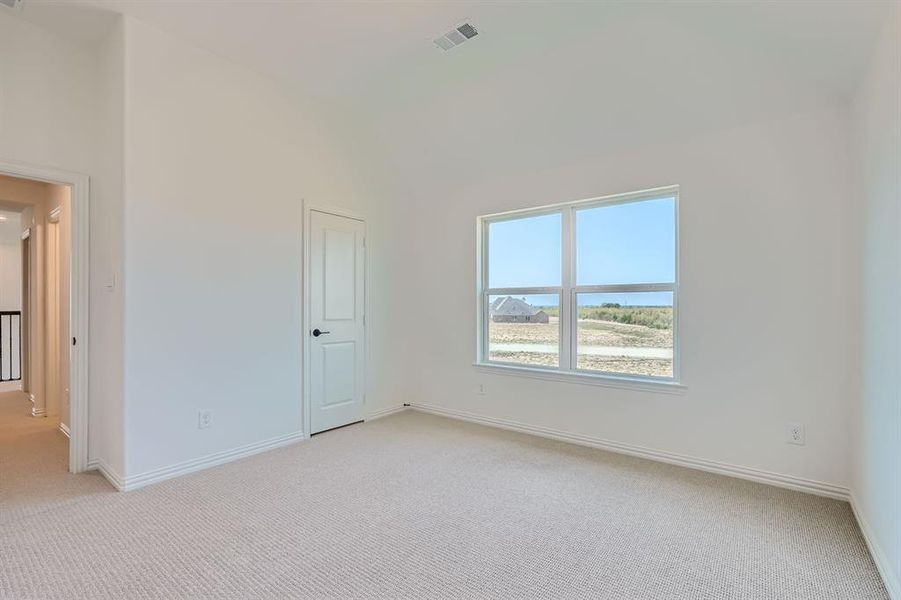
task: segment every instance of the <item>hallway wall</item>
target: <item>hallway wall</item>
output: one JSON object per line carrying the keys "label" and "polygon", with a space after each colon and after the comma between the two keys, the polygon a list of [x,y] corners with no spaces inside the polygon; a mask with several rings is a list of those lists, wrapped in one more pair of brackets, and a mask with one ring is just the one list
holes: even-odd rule
{"label": "hallway wall", "polygon": [[[58,221],[54,224],[47,223],[48,241],[46,263],[55,265],[53,270],[48,268],[47,277],[48,290],[52,279],[56,280],[52,284],[55,288],[55,298],[47,297],[47,318],[48,322],[46,359],[47,363],[47,391],[49,403],[53,404],[62,426],[68,432],[70,409],[70,390],[69,386],[70,366],[70,312],[71,234],[71,189],[66,186],[50,186],[47,202],[47,216],[58,210]],[[50,236],[55,236],[54,242],[50,243]]]}

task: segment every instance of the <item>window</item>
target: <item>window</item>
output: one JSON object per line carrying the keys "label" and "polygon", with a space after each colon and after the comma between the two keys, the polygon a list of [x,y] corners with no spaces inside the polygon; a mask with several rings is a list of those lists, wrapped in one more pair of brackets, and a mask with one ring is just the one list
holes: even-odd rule
{"label": "window", "polygon": [[670,383],[678,381],[677,340],[677,215],[678,189],[673,187],[480,218],[479,335],[478,363],[581,375],[638,379]]}

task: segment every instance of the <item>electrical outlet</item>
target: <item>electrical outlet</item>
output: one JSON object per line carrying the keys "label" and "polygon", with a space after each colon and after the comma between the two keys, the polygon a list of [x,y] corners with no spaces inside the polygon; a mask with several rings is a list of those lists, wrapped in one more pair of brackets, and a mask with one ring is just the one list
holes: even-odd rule
{"label": "electrical outlet", "polygon": [[477,394],[483,397],[486,393],[484,384],[480,383],[478,386]]}
{"label": "electrical outlet", "polygon": [[198,414],[198,428],[203,429],[208,428],[212,426],[212,410],[201,410]]}
{"label": "electrical outlet", "polygon": [[805,445],[806,439],[804,424],[792,423],[787,426],[786,434],[787,438],[787,443],[797,445]]}

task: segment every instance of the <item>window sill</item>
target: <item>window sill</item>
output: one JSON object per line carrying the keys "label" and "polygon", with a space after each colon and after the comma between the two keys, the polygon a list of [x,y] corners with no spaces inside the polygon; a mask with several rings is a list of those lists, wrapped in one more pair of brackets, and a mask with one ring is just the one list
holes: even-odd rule
{"label": "window sill", "polygon": [[676,382],[663,381],[576,372],[566,372],[547,369],[535,368],[493,363],[481,363],[477,362],[472,365],[481,371],[494,374],[525,377],[529,378],[614,388],[655,393],[682,395],[687,392],[687,386]]}

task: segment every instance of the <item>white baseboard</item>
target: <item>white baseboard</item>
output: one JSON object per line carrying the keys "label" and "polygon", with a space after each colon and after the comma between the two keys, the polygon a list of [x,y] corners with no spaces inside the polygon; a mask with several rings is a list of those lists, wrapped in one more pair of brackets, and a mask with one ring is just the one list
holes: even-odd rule
{"label": "white baseboard", "polygon": [[881,576],[891,600],[901,600],[901,581],[898,574],[894,573],[890,562],[874,534],[855,497],[852,492],[850,499],[852,510],[859,525],[861,532],[876,566]]}
{"label": "white baseboard", "polygon": [[[169,479],[233,461],[303,440],[309,438],[301,432],[295,432],[287,435],[206,456],[201,458],[158,469],[141,474],[124,478],[107,466],[102,460],[96,459],[89,462],[88,470],[99,470],[118,491],[129,491]],[[407,406],[401,405],[371,412],[365,419],[369,421],[388,416],[406,410]]]}
{"label": "white baseboard", "polygon": [[46,409],[42,408],[40,408],[32,407],[31,412],[32,416],[35,417],[46,417],[47,415]]}
{"label": "white baseboard", "polygon": [[409,406],[401,405],[391,407],[370,412],[365,418],[365,421],[370,421],[385,417],[401,412],[410,408]]}
{"label": "white baseboard", "polygon": [[108,466],[102,459],[91,459],[88,463],[87,470],[98,470],[117,491],[124,491],[124,482],[122,477]]}
{"label": "white baseboard", "polygon": [[215,453],[196,459],[157,469],[140,474],[126,477],[117,488],[121,491],[129,491],[183,475],[230,462],[283,446],[298,442],[307,438],[301,431],[250,444],[237,448]]}
{"label": "white baseboard", "polygon": [[[103,463],[98,463],[97,468],[121,491],[129,491],[169,479],[247,457],[256,454],[304,440],[308,438],[303,432],[296,432],[287,435],[206,456],[201,458],[158,469],[122,479],[108,469],[104,470]],[[402,405],[374,411],[365,416],[367,421],[373,420],[391,415],[409,408]]]}
{"label": "white baseboard", "polygon": [[675,465],[757,482],[841,500],[848,501],[850,497],[848,488],[828,483],[690,456],[653,449],[580,434],[573,433],[501,419],[479,415],[470,412],[424,404],[412,403],[411,409],[504,429],[601,449],[617,453],[630,455]]}
{"label": "white baseboard", "polygon": [[59,425],[59,429],[61,433],[67,437],[65,438],[70,438],[70,431],[69,426],[62,422],[60,422]]}

